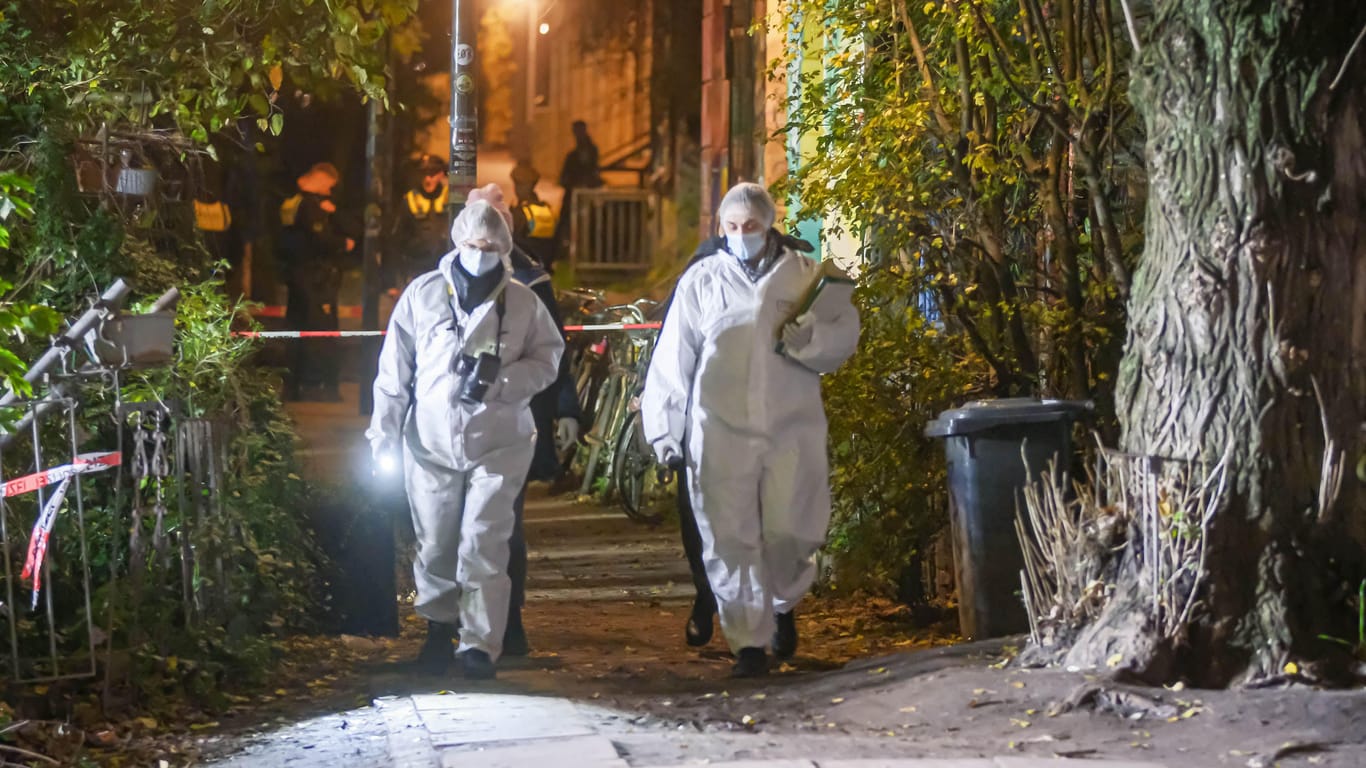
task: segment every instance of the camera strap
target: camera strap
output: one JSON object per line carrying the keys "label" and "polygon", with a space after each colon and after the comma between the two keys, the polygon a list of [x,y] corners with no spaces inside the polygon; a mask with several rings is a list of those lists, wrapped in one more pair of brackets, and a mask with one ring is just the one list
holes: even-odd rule
{"label": "camera strap", "polygon": [[506,285],[499,291],[495,301],[495,309],[497,317],[497,321],[495,347],[495,355],[501,359],[501,349],[503,330],[503,325],[506,309]]}

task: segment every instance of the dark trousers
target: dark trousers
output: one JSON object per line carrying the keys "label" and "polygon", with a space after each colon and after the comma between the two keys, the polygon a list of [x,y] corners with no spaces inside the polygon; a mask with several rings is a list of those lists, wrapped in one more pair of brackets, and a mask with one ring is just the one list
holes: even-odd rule
{"label": "dark trousers", "polygon": [[[290,375],[288,399],[298,399],[301,385],[321,386],[332,392],[336,391],[340,380],[335,341],[330,339],[301,339],[290,342]],[[287,282],[286,322],[292,330],[307,331],[334,331],[338,329],[337,287],[328,285],[320,286],[296,279]]]}
{"label": "dark trousers", "polygon": [[525,602],[528,552],[524,529],[524,506],[526,494],[526,485],[524,485],[514,504],[515,523],[513,533],[509,542],[510,552],[508,567],[508,574],[511,581],[511,592],[507,627],[511,629],[522,625],[521,609]]}
{"label": "dark trousers", "polygon": [[695,590],[695,607],[712,611],[716,610],[715,600],[707,577],[703,555],[703,546],[696,518],[687,489],[685,479],[680,476],[679,481],[680,486],[677,496],[677,504],[683,547],[690,571]]}

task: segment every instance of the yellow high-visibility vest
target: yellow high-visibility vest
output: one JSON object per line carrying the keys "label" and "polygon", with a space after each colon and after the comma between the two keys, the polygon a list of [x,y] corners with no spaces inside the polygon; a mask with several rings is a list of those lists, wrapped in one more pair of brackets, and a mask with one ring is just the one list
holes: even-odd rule
{"label": "yellow high-visibility vest", "polygon": [[429,198],[419,189],[410,189],[405,196],[407,205],[414,218],[423,219],[434,213],[439,215],[443,213],[449,199],[449,191],[448,187],[443,186],[441,193],[434,199]]}
{"label": "yellow high-visibility vest", "polygon": [[521,210],[527,225],[527,237],[542,239],[548,239],[554,237],[555,219],[553,211],[547,203],[534,203],[526,202],[521,204]]}
{"label": "yellow high-visibility vest", "polygon": [[196,227],[201,230],[211,232],[225,232],[231,225],[231,215],[229,207],[221,202],[206,203],[198,200],[193,200],[194,206]]}
{"label": "yellow high-visibility vest", "polygon": [[295,222],[299,208],[302,202],[302,194],[296,194],[282,202],[280,209],[280,220],[282,225],[286,227],[293,226]]}

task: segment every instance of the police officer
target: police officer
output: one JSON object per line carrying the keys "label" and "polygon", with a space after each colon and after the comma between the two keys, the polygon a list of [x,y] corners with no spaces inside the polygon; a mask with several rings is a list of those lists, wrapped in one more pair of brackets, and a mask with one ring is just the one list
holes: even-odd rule
{"label": "police officer", "polygon": [[450,249],[449,230],[449,191],[446,181],[446,166],[440,159],[430,155],[424,155],[419,165],[420,183],[406,191],[395,223],[396,253],[401,254],[389,276],[390,283],[399,288],[417,276],[435,269],[438,261]]}
{"label": "police officer", "polygon": [[552,273],[556,252],[555,240],[556,218],[552,207],[538,196],[535,187],[540,177],[539,172],[523,160],[513,169],[512,176],[517,203],[512,210],[514,243],[537,261],[548,273]]}
{"label": "police officer", "polygon": [[[341,260],[344,254],[354,250],[355,241],[341,234],[334,219],[337,208],[330,197],[340,178],[338,170],[330,163],[322,162],[314,165],[296,181],[298,192],[284,201],[280,208],[281,249],[286,271],[287,297],[286,320],[294,330],[338,330],[337,305],[342,273]],[[339,400],[337,368],[335,358],[316,346],[320,340],[303,340],[293,346],[288,399],[299,400],[305,381],[322,386],[324,399]]]}

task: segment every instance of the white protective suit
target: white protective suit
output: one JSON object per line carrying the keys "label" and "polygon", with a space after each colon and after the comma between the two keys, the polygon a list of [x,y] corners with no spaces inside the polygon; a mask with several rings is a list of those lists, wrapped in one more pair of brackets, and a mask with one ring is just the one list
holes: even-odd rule
{"label": "white protective suit", "polygon": [[[371,425],[367,432],[376,459],[402,451],[406,487],[417,539],[414,567],[418,613],[428,620],[461,625],[460,650],[480,649],[496,661],[501,652],[510,596],[509,541],[514,525],[513,506],[532,460],[535,432],[529,399],[555,381],[564,341],[545,306],[531,290],[511,280],[510,237],[498,213],[484,202],[468,205],[452,229],[457,246],[470,231],[485,233],[501,228],[492,239],[502,258],[503,280],[493,294],[467,314],[454,296],[455,251],[444,256],[437,269],[414,280],[396,303],[379,360]],[[502,361],[499,374],[483,403],[472,405],[459,401],[464,379],[454,371],[455,360],[463,353],[478,357],[481,352],[497,353]]]}
{"label": "white protective suit", "polygon": [[645,435],[660,455],[672,446],[687,445],[688,486],[700,530],[708,578],[718,602],[721,625],[732,650],[769,647],[775,628],[775,612],[791,612],[815,578],[814,555],[824,542],[830,517],[826,420],[821,397],[820,374],[836,370],[856,349],[859,332],[858,312],[852,305],[835,321],[813,326],[810,341],[790,358],[774,353],[780,327],[817,273],[818,263],[785,248],[770,269],[754,283],[734,256],[724,251],[701,259],[681,276],[652,358],[641,405]]}

